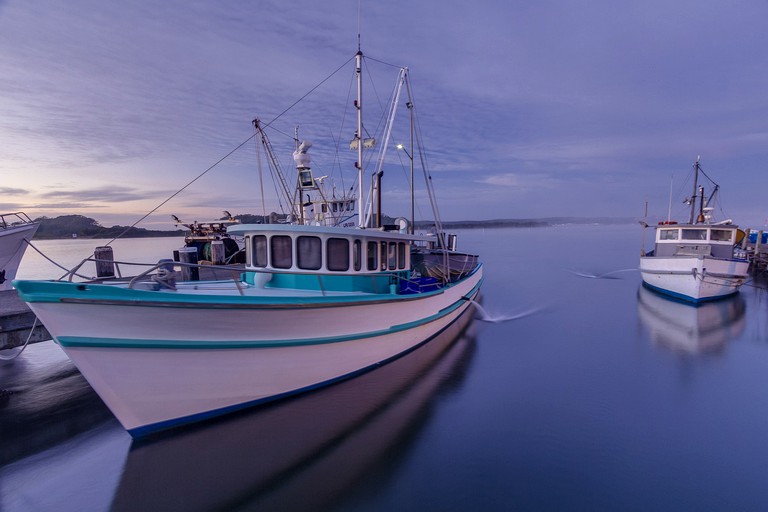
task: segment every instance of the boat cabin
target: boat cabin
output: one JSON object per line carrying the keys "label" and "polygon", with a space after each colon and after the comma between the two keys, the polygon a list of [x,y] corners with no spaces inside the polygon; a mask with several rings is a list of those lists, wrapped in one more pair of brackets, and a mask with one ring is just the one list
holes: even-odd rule
{"label": "boat cabin", "polygon": [[411,243],[431,241],[434,237],[371,229],[356,229],[293,225],[270,224],[266,225],[240,225],[232,227],[229,233],[244,236],[246,252],[246,269],[286,273],[337,274],[356,275],[411,270]]}
{"label": "boat cabin", "polygon": [[718,258],[732,258],[738,230],[737,226],[729,225],[673,224],[665,223],[656,227],[655,256],[659,257],[670,256],[710,256]]}

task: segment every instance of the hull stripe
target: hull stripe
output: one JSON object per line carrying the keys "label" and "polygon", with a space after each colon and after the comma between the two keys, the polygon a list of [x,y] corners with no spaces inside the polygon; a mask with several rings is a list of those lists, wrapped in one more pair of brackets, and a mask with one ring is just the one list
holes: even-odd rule
{"label": "hull stripe", "polygon": [[[405,331],[431,322],[451,313],[461,306],[467,299],[463,297],[435,314],[416,321],[396,325],[384,330],[330,337],[286,340],[223,341],[203,340],[198,341],[188,340],[170,340],[99,338],[71,336],[60,336],[57,341],[64,347],[92,347],[161,349],[226,349],[263,348],[312,345],[341,342],[374,337]],[[476,295],[482,283],[482,278],[466,296],[471,297]]]}

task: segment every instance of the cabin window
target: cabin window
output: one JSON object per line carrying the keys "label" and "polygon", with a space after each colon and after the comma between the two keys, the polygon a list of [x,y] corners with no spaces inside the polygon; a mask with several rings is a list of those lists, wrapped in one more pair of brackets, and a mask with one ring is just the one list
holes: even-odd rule
{"label": "cabin window", "polygon": [[403,242],[398,242],[398,269],[405,269],[406,263],[406,244]]}
{"label": "cabin window", "polygon": [[361,271],[361,245],[362,245],[360,240],[354,240],[353,245],[353,261],[354,271]]}
{"label": "cabin window", "polygon": [[328,212],[328,208],[326,203],[322,203],[321,205],[321,209],[322,213],[326,213]]}
{"label": "cabin window", "polygon": [[682,240],[706,240],[706,229],[682,229]]}
{"label": "cabin window", "polygon": [[347,239],[339,238],[329,238],[327,241],[327,267],[329,271],[347,271],[349,268],[350,257],[349,252],[349,242]]}
{"label": "cabin window", "polygon": [[377,257],[378,251],[378,246],[377,242],[367,242],[367,269],[371,271],[377,270],[378,266],[378,261]]}
{"label": "cabin window", "polygon": [[716,229],[712,229],[710,235],[710,240],[714,241],[718,241],[727,242],[732,241],[732,235],[733,231],[731,230]]}
{"label": "cabin window", "polygon": [[388,257],[387,243],[383,241],[380,244],[380,270],[387,270],[387,255]]}
{"label": "cabin window", "polygon": [[267,239],[265,235],[254,235],[252,238],[252,266],[259,267],[267,267]]}
{"label": "cabin window", "polygon": [[660,229],[659,240],[678,240],[678,235],[679,229]]}
{"label": "cabin window", "polygon": [[309,270],[317,270],[321,268],[322,264],[322,245],[320,237],[310,236],[299,236],[297,239],[297,266],[302,269]]}
{"label": "cabin window", "polygon": [[334,213],[338,212],[338,204],[334,202],[333,204],[332,202],[332,210]]}
{"label": "cabin window", "polygon": [[388,266],[389,270],[395,270],[397,267],[397,242],[390,242],[388,246]]}
{"label": "cabin window", "polygon": [[270,247],[271,267],[286,269],[291,268],[292,264],[292,240],[290,236],[280,235],[273,235],[270,240]]}

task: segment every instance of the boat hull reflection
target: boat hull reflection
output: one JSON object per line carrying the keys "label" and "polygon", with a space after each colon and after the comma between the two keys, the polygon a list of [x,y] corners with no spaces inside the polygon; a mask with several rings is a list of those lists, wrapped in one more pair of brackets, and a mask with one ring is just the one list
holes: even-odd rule
{"label": "boat hull reflection", "polygon": [[729,340],[736,338],[743,332],[745,324],[745,301],[739,294],[716,301],[694,305],[674,300],[641,286],[638,291],[638,315],[642,323],[649,331],[654,342],[674,350],[693,354],[697,353],[716,352],[722,350]]}
{"label": "boat hull reflection", "polygon": [[0,467],[28,457],[56,446],[92,428],[114,420],[113,416],[82,376],[53,341],[47,341],[27,347],[24,356],[17,359],[12,363],[0,364],[0,445]]}
{"label": "boat hull reflection", "polygon": [[430,406],[440,390],[461,380],[475,344],[469,334],[472,315],[464,315],[433,340],[404,357],[357,378],[257,410],[242,413],[175,433],[162,434],[153,439],[135,441],[129,453],[121,481],[112,506],[112,510],[218,510],[238,508],[321,510],[347,493],[351,486],[366,473],[366,469],[397,451],[397,446],[418,430],[429,416]]}

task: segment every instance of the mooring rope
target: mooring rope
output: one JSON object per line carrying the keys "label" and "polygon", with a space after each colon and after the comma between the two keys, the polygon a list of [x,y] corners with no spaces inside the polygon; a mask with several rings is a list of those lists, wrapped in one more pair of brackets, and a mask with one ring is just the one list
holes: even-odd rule
{"label": "mooring rope", "polygon": [[27,338],[21,349],[12,356],[8,357],[0,354],[0,360],[5,361],[12,361],[16,359],[25,349],[28,345],[30,341],[38,322],[37,316],[34,321]]}
{"label": "mooring rope", "polygon": [[[69,269],[59,264],[50,258],[46,255],[40,250],[36,247],[27,239],[23,239],[26,243],[36,251],[44,258],[50,262],[54,265],[68,273],[64,275],[68,275],[71,273],[71,269]],[[88,280],[92,279],[92,277],[86,276],[80,274],[74,273],[75,276]]]}

